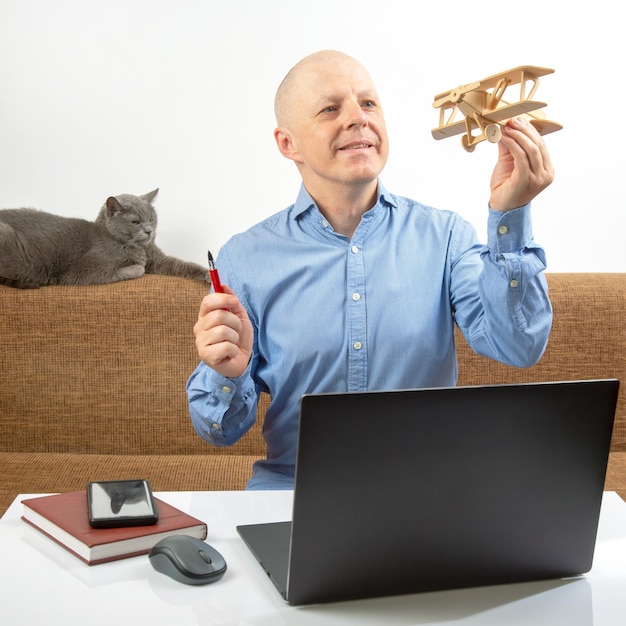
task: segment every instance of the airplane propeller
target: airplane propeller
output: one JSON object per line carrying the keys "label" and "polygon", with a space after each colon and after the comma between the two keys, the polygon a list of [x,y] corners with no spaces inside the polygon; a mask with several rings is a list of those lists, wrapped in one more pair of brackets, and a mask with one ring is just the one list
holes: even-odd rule
{"label": "airplane propeller", "polygon": [[447,103],[455,104],[459,102],[466,93],[476,90],[480,87],[480,82],[474,82],[469,84],[460,86],[452,90],[448,93],[435,101],[432,106],[438,108]]}

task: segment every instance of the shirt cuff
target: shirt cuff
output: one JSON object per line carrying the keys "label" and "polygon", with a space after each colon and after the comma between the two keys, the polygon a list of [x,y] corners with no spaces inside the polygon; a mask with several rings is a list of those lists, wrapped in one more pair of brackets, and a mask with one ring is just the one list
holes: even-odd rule
{"label": "shirt cuff", "polygon": [[528,246],[532,239],[532,229],[530,207],[530,203],[524,206],[505,212],[489,209],[488,230],[488,246],[497,255],[519,251]]}
{"label": "shirt cuff", "polygon": [[238,390],[245,394],[245,384],[250,377],[250,365],[241,376],[233,378],[228,378],[223,376],[211,368],[207,366],[205,380],[206,388],[214,393],[218,401],[224,405],[229,406],[237,396]]}

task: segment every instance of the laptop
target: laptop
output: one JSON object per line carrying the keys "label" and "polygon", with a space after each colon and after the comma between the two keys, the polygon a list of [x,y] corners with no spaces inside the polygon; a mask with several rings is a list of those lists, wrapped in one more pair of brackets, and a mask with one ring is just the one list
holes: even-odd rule
{"label": "laptop", "polygon": [[289,604],[300,605],[479,586],[580,576],[591,569],[619,385],[615,379],[409,390],[305,395],[301,400],[292,521],[237,526],[238,533]]}

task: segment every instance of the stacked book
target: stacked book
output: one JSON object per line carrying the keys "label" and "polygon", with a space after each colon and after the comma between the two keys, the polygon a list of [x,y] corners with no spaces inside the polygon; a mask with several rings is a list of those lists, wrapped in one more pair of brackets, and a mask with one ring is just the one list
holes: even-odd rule
{"label": "stacked book", "polygon": [[205,523],[155,497],[154,501],[158,511],[158,522],[152,525],[102,529],[94,529],[89,525],[87,495],[85,490],[30,498],[22,501],[23,507],[22,519],[52,539],[88,564],[92,565],[148,553],[157,542],[170,535],[183,534],[203,539],[207,537],[207,527]]}

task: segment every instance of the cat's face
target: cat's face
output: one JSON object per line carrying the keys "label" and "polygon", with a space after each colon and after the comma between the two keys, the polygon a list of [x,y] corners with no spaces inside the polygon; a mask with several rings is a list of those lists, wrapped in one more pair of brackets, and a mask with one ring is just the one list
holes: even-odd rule
{"label": "cat's face", "polygon": [[156,211],[151,203],[159,189],[142,196],[126,194],[108,198],[100,213],[103,218],[109,232],[116,240],[126,244],[136,245],[146,247],[154,241],[156,235],[157,219]]}

